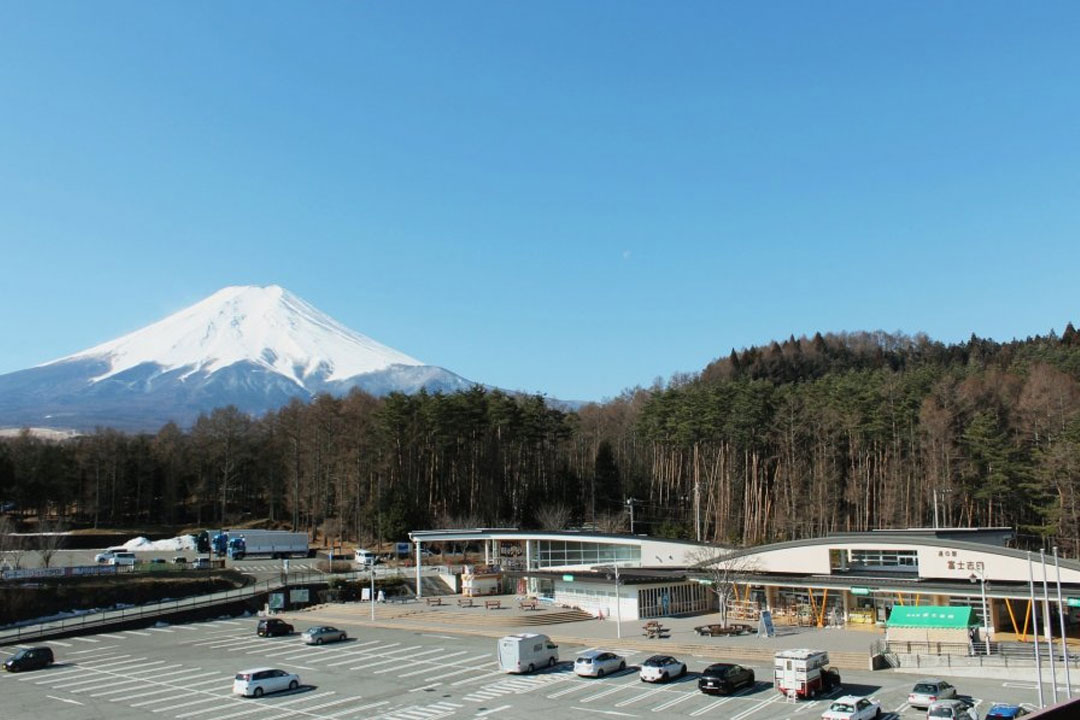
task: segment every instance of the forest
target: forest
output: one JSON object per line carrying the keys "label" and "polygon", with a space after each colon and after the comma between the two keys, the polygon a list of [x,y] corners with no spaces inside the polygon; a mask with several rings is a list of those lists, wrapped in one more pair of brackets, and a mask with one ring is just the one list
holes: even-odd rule
{"label": "forest", "polygon": [[925,337],[880,333],[817,334],[732,352],[702,369],[572,410],[539,396],[522,396],[478,387],[456,394],[318,396],[254,419],[228,406],[202,416],[190,429],[167,424],[154,434],[125,434],[105,428],[65,440],[45,440],[27,432],[0,440],[0,497],[25,527],[38,519],[73,528],[224,527],[251,524],[306,530],[319,540],[400,540],[408,530],[441,527],[591,528],[626,532],[632,503],[635,532],[739,546],[846,531],[933,525],[936,505],[941,526],[1012,526],[1022,548],[1056,544],[1071,558],[1080,555],[1080,339],[1071,323],[1063,332],[1003,343],[972,336],[968,342],[947,345]]}

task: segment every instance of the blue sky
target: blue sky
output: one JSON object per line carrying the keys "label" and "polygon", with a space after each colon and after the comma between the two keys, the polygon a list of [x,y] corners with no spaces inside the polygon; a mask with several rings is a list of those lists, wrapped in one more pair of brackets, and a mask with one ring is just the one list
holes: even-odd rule
{"label": "blue sky", "polygon": [[0,3],[0,373],[18,370],[113,339],[232,284],[280,284],[354,329],[413,356],[481,382],[571,399],[601,399],[680,371],[695,371],[731,349],[819,331],[922,331],[950,343],[975,333],[1003,340],[1046,332],[1077,320],[1080,190],[1080,6],[1074,2],[612,2]]}

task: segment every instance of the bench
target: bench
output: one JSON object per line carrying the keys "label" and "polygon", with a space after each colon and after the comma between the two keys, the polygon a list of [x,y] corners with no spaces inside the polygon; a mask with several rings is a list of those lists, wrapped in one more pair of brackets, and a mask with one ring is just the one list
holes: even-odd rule
{"label": "bench", "polygon": [[485,600],[484,603],[485,609],[501,609],[501,600]]}
{"label": "bench", "polygon": [[472,598],[460,598],[456,600],[459,607],[474,607],[474,602]]}
{"label": "bench", "polygon": [[427,597],[425,599],[427,606],[439,606],[443,605],[441,597]]}
{"label": "bench", "polygon": [[415,601],[416,599],[415,595],[397,595],[393,596],[386,596],[385,601],[388,603],[406,603]]}
{"label": "bench", "polygon": [[519,608],[523,610],[537,610],[539,605],[538,601],[535,599],[529,599],[527,600],[523,600],[519,602]]}
{"label": "bench", "polygon": [[715,624],[701,626],[695,627],[695,631],[702,636],[712,636],[710,637],[737,635],[752,632],[753,629],[749,626],[742,624],[731,624],[727,626]]}

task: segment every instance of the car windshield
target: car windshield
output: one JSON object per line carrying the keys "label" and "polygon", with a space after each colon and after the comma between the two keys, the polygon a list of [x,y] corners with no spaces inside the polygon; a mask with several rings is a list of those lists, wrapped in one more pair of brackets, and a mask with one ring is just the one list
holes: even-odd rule
{"label": "car windshield", "polygon": [[240,681],[251,681],[251,673],[239,673],[235,676],[235,680]]}
{"label": "car windshield", "polygon": [[722,665],[714,665],[706,668],[703,674],[707,676],[717,677],[724,675],[730,666]]}
{"label": "car windshield", "polygon": [[643,665],[649,667],[659,667],[668,663],[668,659],[664,657],[652,657],[644,661]]}
{"label": "car windshield", "polygon": [[920,694],[933,694],[937,692],[938,688],[936,685],[928,683],[919,683],[914,687],[913,692]]}
{"label": "car windshield", "polygon": [[830,706],[829,711],[833,712],[844,713],[850,713],[854,712],[854,706],[850,704],[841,702],[835,702]]}
{"label": "car windshield", "polygon": [[27,656],[31,652],[27,649],[22,649],[15,653],[11,658],[16,660],[21,659]]}

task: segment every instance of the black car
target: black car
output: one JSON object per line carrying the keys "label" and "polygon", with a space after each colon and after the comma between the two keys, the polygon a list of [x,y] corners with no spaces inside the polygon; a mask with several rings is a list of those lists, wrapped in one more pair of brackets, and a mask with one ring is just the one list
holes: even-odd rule
{"label": "black car", "polygon": [[52,649],[48,647],[35,647],[20,650],[4,662],[4,667],[9,672],[14,672],[44,668],[50,665],[55,661]]}
{"label": "black car", "polygon": [[279,619],[262,619],[258,621],[257,630],[257,635],[262,637],[285,635],[291,635],[294,631],[294,626]]}
{"label": "black car", "polygon": [[736,664],[718,663],[709,666],[702,672],[698,682],[699,690],[705,693],[714,694],[721,693],[728,694],[740,687],[752,687],[755,682],[755,675],[753,670]]}

